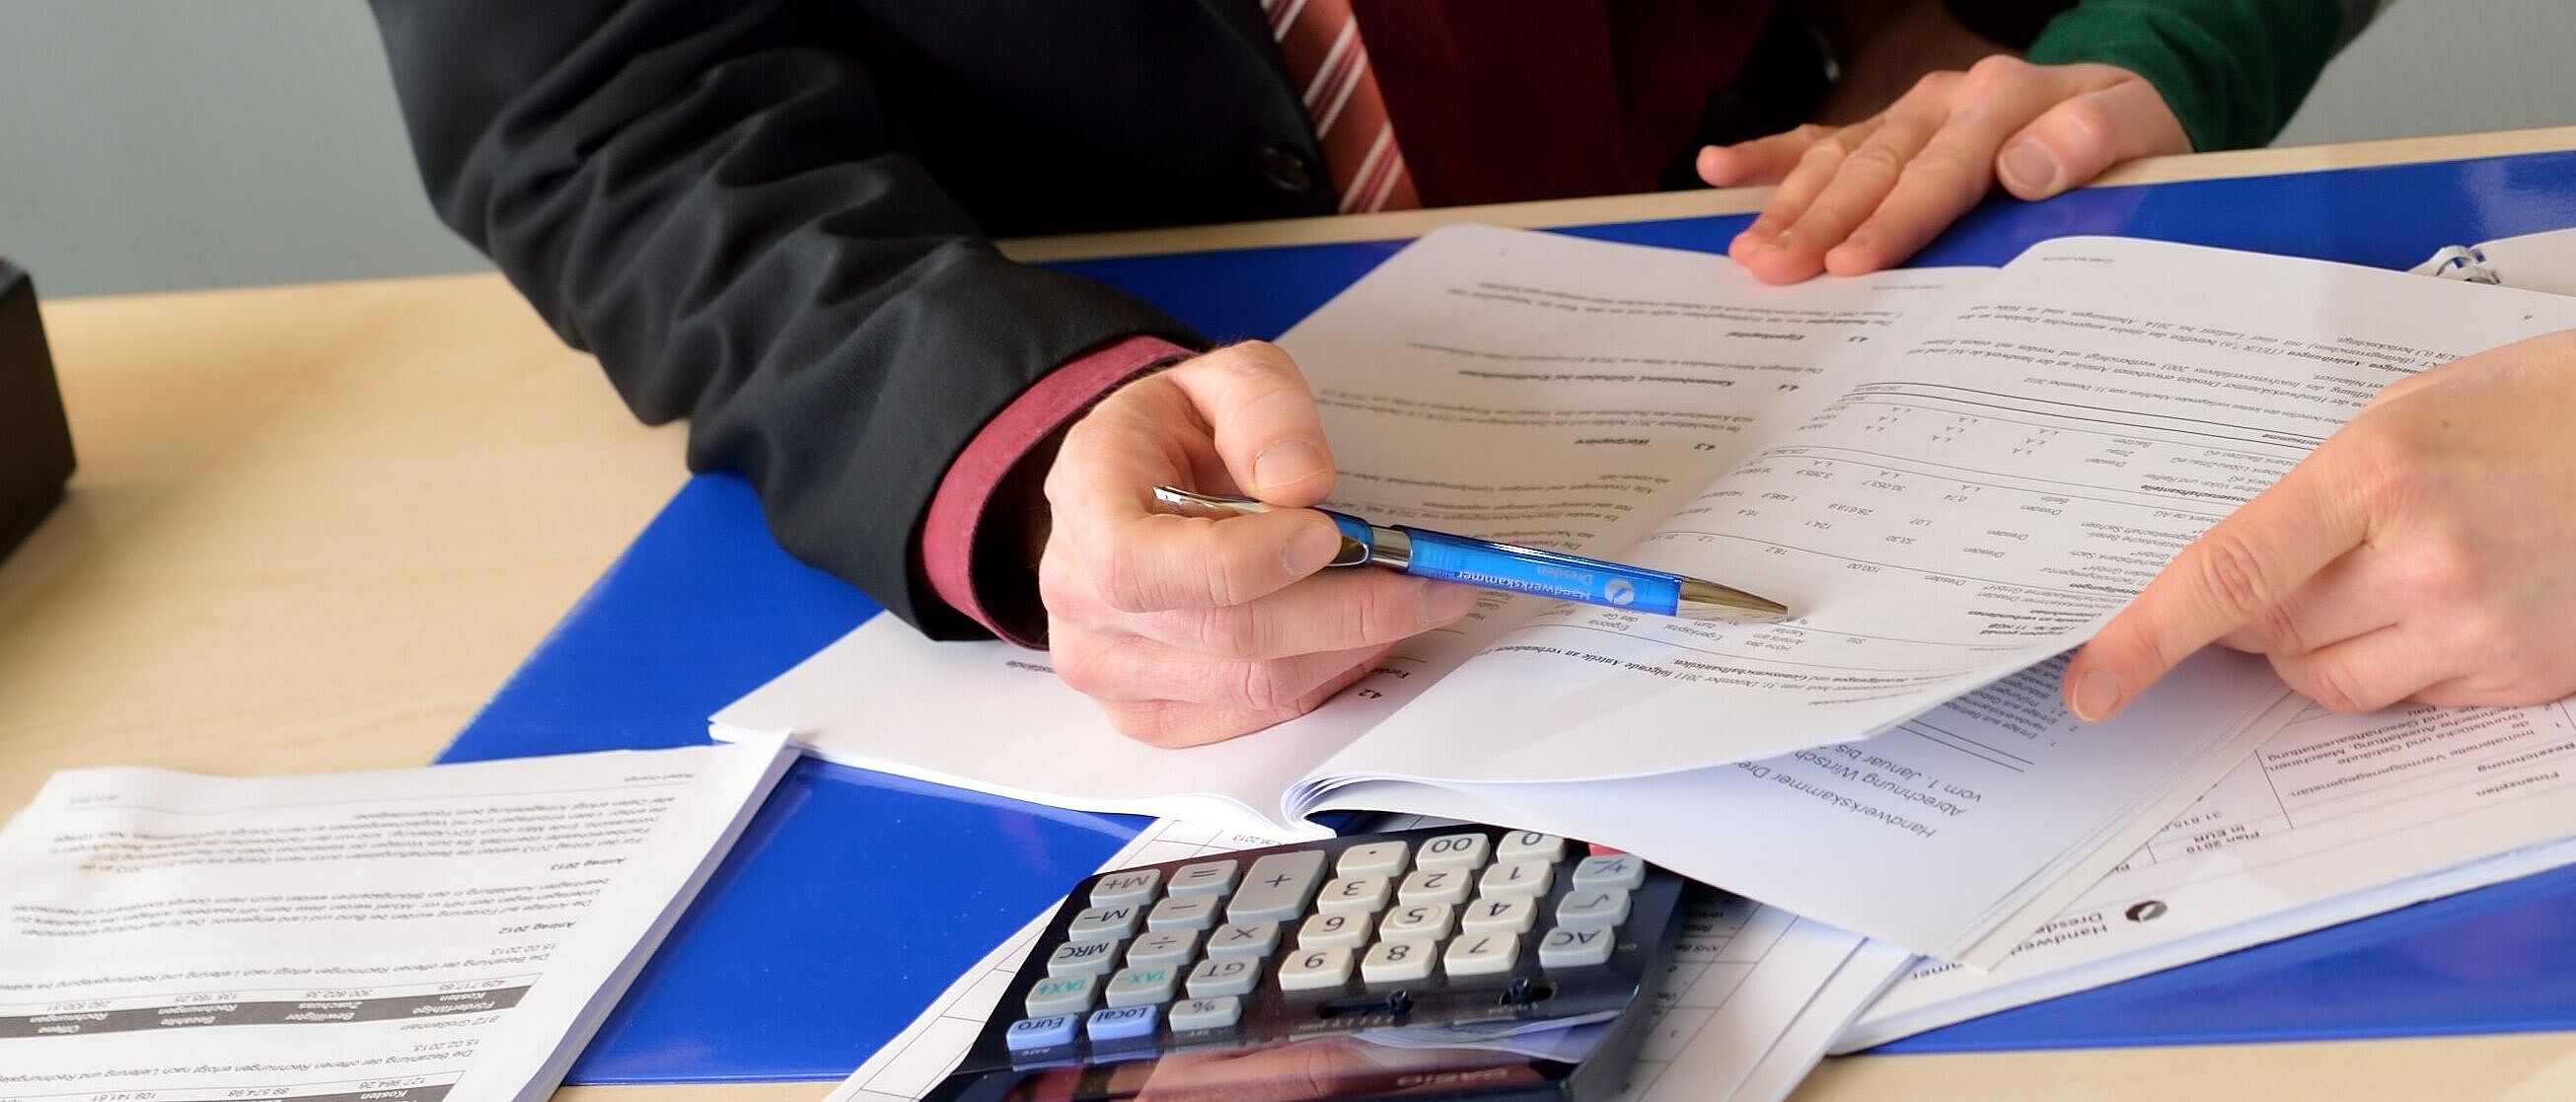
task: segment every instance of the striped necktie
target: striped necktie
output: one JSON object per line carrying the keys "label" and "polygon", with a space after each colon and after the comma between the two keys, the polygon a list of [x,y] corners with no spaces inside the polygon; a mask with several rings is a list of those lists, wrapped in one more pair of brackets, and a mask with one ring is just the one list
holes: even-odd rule
{"label": "striped necktie", "polygon": [[1300,89],[1337,196],[1338,208],[1343,213],[1416,208],[1422,205],[1399,150],[1374,74],[1370,70],[1349,0],[1260,0],[1274,36],[1278,40],[1293,87]]}

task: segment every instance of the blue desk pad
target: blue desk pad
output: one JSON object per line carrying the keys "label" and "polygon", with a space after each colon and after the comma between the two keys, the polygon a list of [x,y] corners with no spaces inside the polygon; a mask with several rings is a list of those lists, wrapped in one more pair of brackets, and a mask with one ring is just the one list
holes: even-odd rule
{"label": "blue desk pad", "polygon": [[[1114,851],[1142,822],[1023,804],[807,761],[794,768],[570,1073],[581,1084],[838,1079],[895,1032],[958,973]],[[2471,893],[1923,1035],[1881,1050],[1923,1052],[2449,1034],[2576,1028],[2576,869]],[[741,480],[716,474],[691,480],[450,746],[440,761],[705,743],[705,717],[877,612],[866,596],[785,556],[767,534],[751,492]],[[2071,234],[2111,233],[2395,267],[2412,265],[2440,246],[2576,225],[2576,153],[2548,154],[2082,191],[2040,204],[1992,203],[1969,216],[1918,259],[1921,264],[2000,264],[2038,240]],[[1083,261],[1060,266],[1129,290],[1218,337],[1274,337],[1401,246],[1399,241]],[[1721,252],[1745,215],[1580,227],[1562,232],[1609,240]],[[929,906],[907,903],[924,884],[946,893]]]}

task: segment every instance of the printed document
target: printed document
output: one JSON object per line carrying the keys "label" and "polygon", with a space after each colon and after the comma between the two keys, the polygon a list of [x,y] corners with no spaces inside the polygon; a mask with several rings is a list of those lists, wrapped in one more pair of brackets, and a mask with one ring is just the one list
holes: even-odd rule
{"label": "printed document", "polygon": [[2564,702],[2531,708],[2445,709],[2415,706],[2359,717],[2312,711],[2264,743],[2254,755],[2123,864],[1987,973],[1926,962],[1873,1006],[1837,1047],[1853,1050],[2026,1003],[2091,988],[2576,861],[2576,710]]}
{"label": "printed document", "polygon": [[[1198,815],[1219,804],[1282,833],[1325,806],[1448,813],[1465,804],[1634,852],[1691,876],[1917,952],[1990,964],[2071,898],[2068,878],[2115,863],[2250,748],[2279,683],[2217,662],[2189,666],[2130,712],[2137,733],[2117,740],[2049,735],[2057,722],[2020,703],[2055,696],[2037,681],[1970,698],[1909,734],[1900,727],[2082,642],[2198,533],[2292,466],[2389,381],[2483,348],[2576,324],[2576,300],[2309,261],[2104,237],[2047,241],[2001,270],[1938,269],[1780,287],[1760,286],[1721,257],[1460,226],[1411,245],[1284,336],[1322,401],[1339,473],[1335,504],[1367,517],[1639,562],[1735,585],[1789,602],[1797,618],[1767,627],[1699,623],[1521,598],[1492,598],[1466,623],[1416,639],[1315,714],[1215,748],[1162,752],[1123,741],[1025,651],[926,646],[889,624],[861,631],[713,718],[718,737],[789,733],[835,761],[1080,808]],[[1907,915],[1892,895],[1873,912],[1759,879],[1708,832],[1616,794],[1654,791],[1662,808],[1715,807],[1751,763],[1772,802],[1800,809],[1768,828],[1789,837],[1912,837],[1881,846],[1930,876],[1989,860],[1977,890],[1952,890]],[[1923,755],[2006,749],[2025,760],[1968,765],[1973,781]],[[1912,767],[1835,774],[1852,750]],[[1976,836],[2036,840],[1976,858]],[[1821,859],[1780,875],[1814,882],[1839,867]],[[1916,783],[1958,781],[1982,802]]]}
{"label": "printed document", "polygon": [[257,779],[212,778],[147,769],[109,768],[60,772],[0,833],[6,921],[0,928],[0,1099],[255,1099],[485,1102],[545,1098],[794,756],[775,743],[513,760],[378,772]]}

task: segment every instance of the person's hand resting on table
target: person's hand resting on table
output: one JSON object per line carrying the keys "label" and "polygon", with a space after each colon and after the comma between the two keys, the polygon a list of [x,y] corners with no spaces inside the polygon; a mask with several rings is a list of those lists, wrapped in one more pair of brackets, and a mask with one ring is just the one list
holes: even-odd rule
{"label": "person's hand resting on table", "polygon": [[2576,441],[2566,426],[2576,407],[2576,333],[2564,331],[2479,354],[2394,384],[2281,480],[2184,549],[2124,612],[2076,654],[2065,674],[2066,703],[2085,720],[2109,717],[2192,652],[2211,642],[2264,654],[2288,684],[2337,712],[2364,712],[2405,700],[2436,705],[2525,705],[2557,700],[2576,690]]}
{"label": "person's hand resting on table", "polygon": [[[1181,746],[1217,741],[1294,718],[1361,677],[1395,642],[1466,615],[1476,592],[1377,570],[1339,570],[1316,576],[1339,549],[1339,533],[1325,516],[1306,508],[1326,499],[1335,473],[1313,396],[1291,359],[1275,346],[1253,341],[1202,355],[1121,387],[1072,426],[1045,481],[1053,522],[1038,570],[1055,670],[1066,683],[1094,698],[1123,733],[1154,745]],[[1159,483],[1254,496],[1285,511],[1215,520],[1158,513],[1150,492]]]}
{"label": "person's hand resting on table", "polygon": [[2019,199],[2041,200],[2086,182],[2118,162],[2144,156],[2191,151],[2183,128],[2154,86],[2130,71],[2103,64],[2035,65],[1998,53],[1960,71],[1931,72],[1883,112],[1842,128],[1812,124],[1781,134],[1700,152],[1699,176],[1716,187],[1777,183],[1779,189],[1758,218],[1730,244],[1730,255],[1758,278],[1775,283],[1797,282],[1823,272],[1851,276],[1885,269],[1905,260],[1984,198],[1998,181]]}

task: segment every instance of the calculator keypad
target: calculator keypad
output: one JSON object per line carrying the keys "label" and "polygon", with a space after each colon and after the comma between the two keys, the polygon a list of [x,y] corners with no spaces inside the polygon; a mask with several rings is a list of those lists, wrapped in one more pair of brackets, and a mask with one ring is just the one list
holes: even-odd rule
{"label": "calculator keypad", "polygon": [[1242,1044],[1327,1030],[1491,1019],[1497,1005],[1531,1018],[1622,1010],[1646,991],[1642,962],[1662,950],[1679,906],[1679,880],[1623,853],[1586,854],[1563,839],[1534,832],[1452,828],[1406,832],[1366,841],[1340,840],[1099,875],[1079,892],[1033,958],[1018,1001],[989,1032],[1013,1058],[1060,1059],[1082,1042],[1120,1053],[1155,1044]]}

